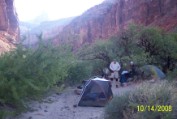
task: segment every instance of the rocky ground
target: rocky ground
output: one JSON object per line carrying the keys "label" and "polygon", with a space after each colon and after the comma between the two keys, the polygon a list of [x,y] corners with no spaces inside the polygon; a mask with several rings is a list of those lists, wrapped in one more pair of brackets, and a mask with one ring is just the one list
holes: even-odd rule
{"label": "rocky ground", "polygon": [[[33,102],[30,104],[31,110],[18,116],[18,117],[12,119],[103,119],[104,113],[104,107],[82,107],[76,106],[80,98],[80,95],[76,95],[74,92],[75,88],[70,87],[66,89],[60,94],[54,94],[48,97],[41,102]],[[125,87],[114,88],[116,87],[114,86],[112,86],[112,90],[114,95],[119,95],[131,90],[137,85],[133,84],[132,84]]]}

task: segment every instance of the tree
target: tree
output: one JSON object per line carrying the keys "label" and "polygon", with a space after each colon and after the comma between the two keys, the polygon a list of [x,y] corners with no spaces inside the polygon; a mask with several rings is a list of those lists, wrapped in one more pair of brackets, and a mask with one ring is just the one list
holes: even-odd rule
{"label": "tree", "polygon": [[138,30],[142,27],[131,25],[128,29],[123,31],[119,34],[110,38],[109,40],[101,40],[97,41],[93,44],[88,44],[82,47],[82,48],[78,54],[79,54],[78,56],[83,60],[96,60],[98,59],[104,61],[106,64],[107,67],[111,61],[111,60],[116,59],[122,63],[128,62],[132,60],[139,63],[139,64],[143,64],[148,61],[147,60],[146,58],[148,55],[148,53],[145,53],[142,49],[141,47],[137,47]]}
{"label": "tree", "polygon": [[101,41],[96,41],[96,43],[92,44],[87,44],[81,48],[79,52],[78,53],[78,57],[82,60],[101,60],[107,64],[108,65],[112,59],[113,56],[114,58],[113,53],[113,42],[111,41],[103,41],[99,40]]}
{"label": "tree", "polygon": [[137,26],[132,24],[132,25],[129,26],[128,29],[127,29],[123,31],[119,34],[116,36],[112,38],[114,46],[115,51],[113,52],[117,55],[116,56],[121,60],[119,61],[125,64],[127,62],[133,61],[140,65],[142,65],[146,63],[149,59],[147,59],[148,55],[148,53],[145,53],[143,49],[137,45],[138,39],[138,34],[140,30],[143,27],[141,26]]}
{"label": "tree", "polygon": [[167,72],[167,70],[173,70],[174,68],[174,64],[177,60],[177,44],[176,35],[172,34],[166,33],[163,31],[157,28],[149,27],[144,27],[141,31],[139,35],[139,39],[138,43],[139,47],[140,47],[147,53],[149,53],[149,57],[153,59],[150,63],[158,65],[162,67],[164,72]]}

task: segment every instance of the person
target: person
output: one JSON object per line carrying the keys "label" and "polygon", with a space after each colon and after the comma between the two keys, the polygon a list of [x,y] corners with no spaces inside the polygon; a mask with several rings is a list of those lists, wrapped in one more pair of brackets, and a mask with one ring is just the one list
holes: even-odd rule
{"label": "person", "polygon": [[109,79],[110,72],[108,68],[103,68],[103,72],[102,77],[108,79]]}
{"label": "person", "polygon": [[120,82],[122,86],[126,86],[127,80],[127,75],[130,73],[126,70],[123,70],[121,73],[120,78]]}
{"label": "person", "polygon": [[132,60],[130,63],[130,67],[129,76],[133,78],[134,78],[134,76],[136,75],[136,71],[135,67],[136,69],[134,62]]}
{"label": "person", "polygon": [[112,82],[114,78],[116,81],[116,88],[118,88],[119,80],[119,73],[118,73],[121,68],[120,64],[114,59],[110,64],[109,69],[110,67],[111,73],[111,75],[110,78]]}

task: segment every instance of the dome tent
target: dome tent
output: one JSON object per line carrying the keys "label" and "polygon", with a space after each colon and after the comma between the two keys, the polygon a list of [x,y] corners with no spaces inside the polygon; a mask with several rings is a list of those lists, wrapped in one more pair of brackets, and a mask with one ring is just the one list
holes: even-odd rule
{"label": "dome tent", "polygon": [[161,71],[163,70],[160,70],[157,66],[153,65],[143,65],[145,66],[141,67],[141,69],[144,73],[144,75],[149,76],[147,75],[152,75],[159,79],[162,79],[166,77],[166,75]]}
{"label": "dome tent", "polygon": [[111,82],[108,80],[101,78],[93,78],[95,79],[91,79],[86,83],[82,93],[81,97],[79,101],[78,106],[93,106],[100,107],[104,106],[112,99],[113,95],[111,88]]}

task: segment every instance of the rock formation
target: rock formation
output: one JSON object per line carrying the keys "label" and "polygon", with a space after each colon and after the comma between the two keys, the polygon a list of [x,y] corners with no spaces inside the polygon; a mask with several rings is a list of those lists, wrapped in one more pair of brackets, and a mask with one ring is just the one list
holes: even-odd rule
{"label": "rock formation", "polygon": [[142,24],[147,26],[148,25],[157,26],[167,31],[168,31],[176,27],[177,27],[177,0],[105,0],[103,3],[92,8],[87,11],[82,15],[73,20],[69,25],[64,28],[64,29],[55,40],[55,42],[62,43],[63,41],[66,42],[71,42],[73,43],[75,47],[79,47],[81,45],[86,42],[90,43],[93,42],[98,39],[106,39],[115,34],[120,32],[120,30],[125,29],[128,25],[129,23]]}
{"label": "rock formation", "polygon": [[17,41],[18,35],[19,37],[19,32],[18,21],[17,14],[14,7],[14,1],[12,0],[0,0],[0,55],[3,51],[4,52],[11,50],[11,49],[15,48],[15,45]]}
{"label": "rock formation", "polygon": [[39,40],[37,36],[41,35],[42,33],[42,38],[43,40],[47,40],[55,38],[58,34],[58,32],[62,31],[62,29],[72,21],[75,17],[68,17],[70,18],[65,18],[57,20],[49,21],[45,21],[38,23],[36,21],[30,22],[24,22],[20,21],[19,24],[20,30],[20,34],[21,38],[24,38],[25,36],[25,39],[23,43],[24,45],[31,46],[35,45]]}

